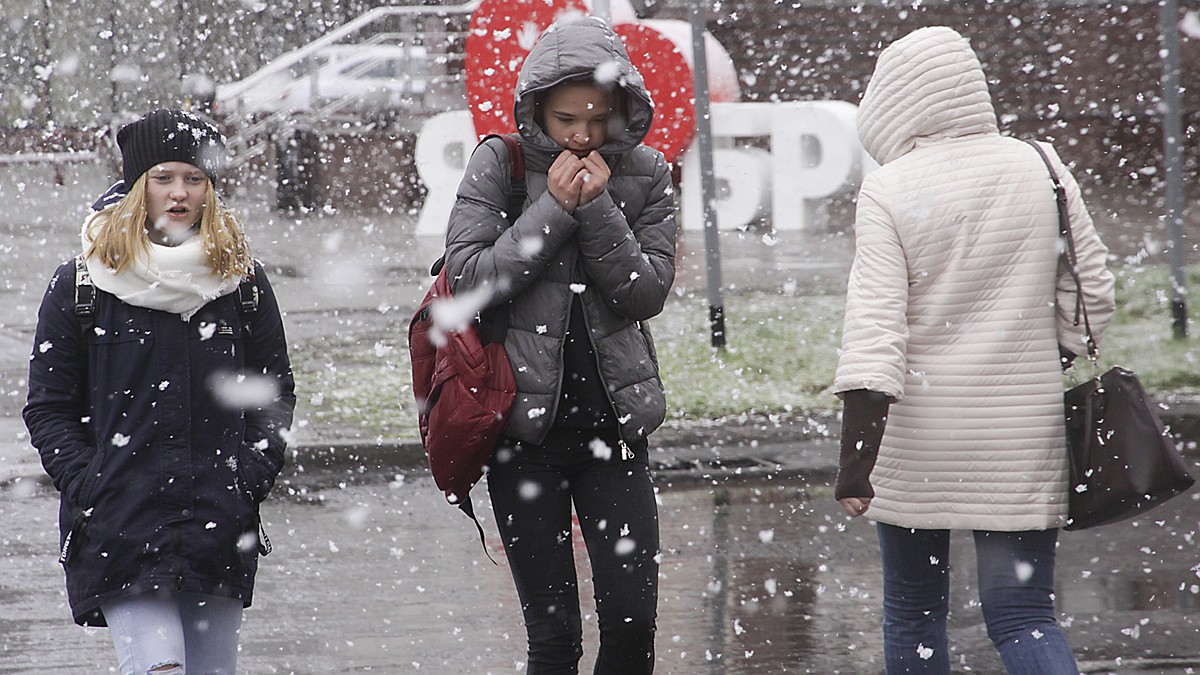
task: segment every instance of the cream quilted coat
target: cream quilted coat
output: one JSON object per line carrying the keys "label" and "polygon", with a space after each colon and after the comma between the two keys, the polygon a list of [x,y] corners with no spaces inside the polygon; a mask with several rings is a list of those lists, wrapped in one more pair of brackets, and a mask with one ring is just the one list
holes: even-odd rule
{"label": "cream quilted coat", "polygon": [[[1082,328],[1074,326],[1075,287],[1060,259],[1057,212],[1049,174],[1034,149],[1021,141],[1000,135],[982,67],[967,41],[949,27],[921,29],[889,46],[881,55],[858,112],[859,135],[865,147],[882,166],[864,178],[857,208],[855,257],[849,281],[843,343],[833,390],[870,389],[895,397],[871,481],[876,493],[867,516],[900,527],[934,529],[1037,530],[1062,526],[1066,516],[1067,472],[1058,345],[1083,353]],[[1075,182],[1048,144],[1046,149],[1066,187],[1084,297],[1095,334],[1107,327],[1114,309],[1112,276],[1106,269],[1107,250],[1098,237]]]}

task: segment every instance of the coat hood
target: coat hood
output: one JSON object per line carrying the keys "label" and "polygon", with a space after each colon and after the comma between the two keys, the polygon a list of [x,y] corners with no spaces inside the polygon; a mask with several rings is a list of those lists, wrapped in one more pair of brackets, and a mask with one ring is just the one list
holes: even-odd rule
{"label": "coat hood", "polygon": [[891,44],[881,53],[857,113],[859,136],[864,147],[877,162],[885,164],[906,154],[921,142],[999,132],[994,107],[981,64],[967,40],[955,30],[945,27],[927,27],[915,31]]}
{"label": "coat hood", "polygon": [[580,17],[554,24],[544,31],[523,64],[517,84],[514,105],[514,119],[528,150],[533,150],[533,164],[538,167],[537,155],[554,158],[562,149],[535,120],[536,95],[564,81],[589,78],[602,85],[615,85],[624,92],[625,115],[616,116],[605,143],[600,149],[602,155],[618,155],[638,146],[650,130],[653,120],[653,104],[642,77],[633,65],[620,38],[602,20],[592,17]]}

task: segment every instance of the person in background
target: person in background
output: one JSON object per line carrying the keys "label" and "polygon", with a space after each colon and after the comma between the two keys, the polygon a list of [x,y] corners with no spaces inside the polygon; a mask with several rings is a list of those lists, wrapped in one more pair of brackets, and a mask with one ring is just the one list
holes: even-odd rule
{"label": "person in background", "polygon": [[[1062,363],[1085,351],[1084,330],[1075,320],[1076,288],[1065,265],[1050,174],[1034,147],[1000,134],[982,66],[966,39],[950,28],[930,26],[899,39],[881,53],[857,114],[860,139],[881,167],[864,178],[857,205],[855,255],[849,279],[842,348],[833,389],[844,401],[840,468],[834,494],[850,517],[865,515],[876,522],[883,564],[884,649],[888,673],[950,673],[946,626],[949,603],[950,530],[970,530],[976,545],[979,595],[989,634],[1009,673],[1052,675],[1078,672],[1071,648],[1054,615],[1054,570],[1057,535],[1067,516],[1068,463],[1064,425]],[[1066,188],[1083,298],[1097,339],[1114,312],[1113,277],[1106,268],[1107,251],[1097,235],[1073,177],[1049,145],[1043,144]]]}
{"label": "person in background", "polygon": [[528,196],[523,211],[511,227],[506,217],[510,175],[508,150],[499,138],[485,141],[470,158],[449,223],[445,260],[456,298],[471,290],[486,294],[488,310],[507,313],[505,345],[516,378],[517,396],[487,476],[493,509],[523,609],[528,638],[528,674],[576,673],[582,653],[582,630],[572,536],[573,504],[592,567],[600,637],[595,673],[652,673],[657,599],[659,535],[655,495],[649,472],[647,437],[665,418],[665,396],[647,320],[661,312],[674,278],[676,220],[670,168],[660,153],[642,144],[655,115],[646,88],[619,39],[600,19],[578,18],[553,25],[544,32],[522,66],[515,94],[515,115],[526,160]]}
{"label": "person in background", "polygon": [[179,110],[155,110],[118,131],[124,176],[94,206],[82,229],[82,255],[61,265],[53,275],[39,310],[24,418],[44,468],[60,493],[61,556],[73,618],[80,625],[109,626],[122,674],[234,673],[243,608],[250,606],[259,553],[270,551],[258,512],[284,463],[285,437],[296,401],[280,311],[264,270],[253,259],[238,217],[218,200],[214,185],[224,152],[224,138],[209,121]]}

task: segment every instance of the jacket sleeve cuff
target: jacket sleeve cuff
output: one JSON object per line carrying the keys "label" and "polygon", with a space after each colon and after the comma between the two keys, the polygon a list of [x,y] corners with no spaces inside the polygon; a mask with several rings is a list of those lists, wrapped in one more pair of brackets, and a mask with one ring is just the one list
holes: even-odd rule
{"label": "jacket sleeve cuff", "polygon": [[885,427],[891,400],[887,395],[864,389],[843,392],[844,405],[838,476],[835,485],[835,499],[854,497],[866,498],[875,496],[869,479],[877,458]]}

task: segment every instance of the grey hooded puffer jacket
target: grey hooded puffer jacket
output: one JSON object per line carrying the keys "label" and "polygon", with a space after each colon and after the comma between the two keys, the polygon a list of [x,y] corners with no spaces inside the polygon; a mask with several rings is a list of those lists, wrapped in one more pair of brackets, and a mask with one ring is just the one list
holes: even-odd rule
{"label": "grey hooded puffer jacket", "polygon": [[[521,215],[511,227],[505,215],[510,187],[508,150],[495,138],[477,148],[467,166],[449,222],[445,262],[456,294],[482,288],[491,291],[490,307],[507,305],[510,319],[505,344],[517,381],[517,397],[504,433],[511,438],[541,444],[556,417],[563,372],[563,350],[573,296],[578,293],[604,385],[616,413],[622,439],[630,443],[644,438],[661,424],[665,416],[665,398],[653,342],[646,320],[660,313],[674,279],[676,226],[673,184],[669,167],[660,152],[641,144],[654,120],[650,96],[620,41],[602,21],[584,18],[554,25],[543,34],[522,66],[515,101],[515,115],[527,161],[527,198]],[[597,75],[616,84],[623,91],[626,113],[620,123],[611,126],[600,152],[612,170],[606,192],[568,214],[547,191],[547,169],[562,150],[535,121],[535,95],[567,80]]]}

